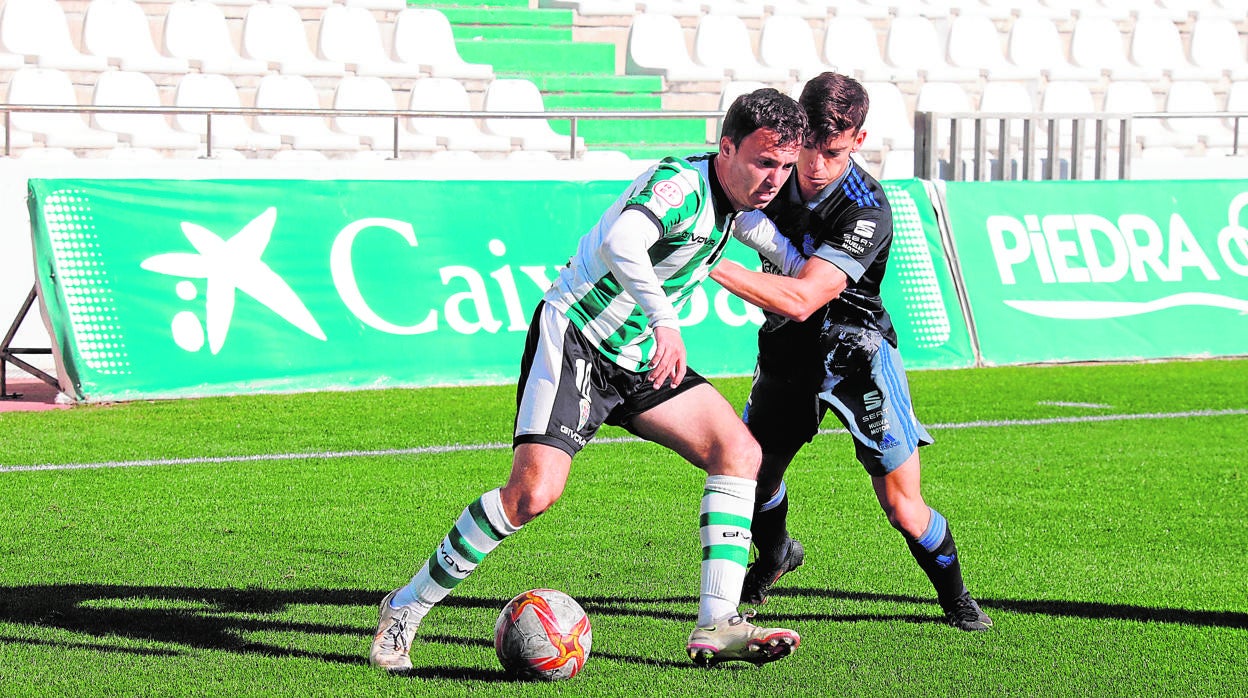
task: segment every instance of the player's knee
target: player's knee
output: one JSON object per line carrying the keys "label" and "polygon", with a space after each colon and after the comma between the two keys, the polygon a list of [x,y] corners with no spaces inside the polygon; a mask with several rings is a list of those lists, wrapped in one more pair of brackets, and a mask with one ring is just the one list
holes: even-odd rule
{"label": "player's knee", "polygon": [[753,480],[757,479],[762,459],[762,452],[758,444],[748,432],[742,432],[742,435],[733,438],[716,449],[713,467],[708,469],[723,474]]}
{"label": "player's knee", "polygon": [[512,524],[521,526],[538,517],[552,506],[560,498],[562,491],[549,488],[539,488],[535,489],[528,489],[514,493],[512,497],[505,497],[504,502],[510,500],[514,503],[505,509]]}
{"label": "player's knee", "polygon": [[912,503],[884,504],[883,509],[889,524],[900,533],[913,537],[920,535],[927,525],[927,519],[930,515],[928,508],[920,501],[918,505],[913,505]]}

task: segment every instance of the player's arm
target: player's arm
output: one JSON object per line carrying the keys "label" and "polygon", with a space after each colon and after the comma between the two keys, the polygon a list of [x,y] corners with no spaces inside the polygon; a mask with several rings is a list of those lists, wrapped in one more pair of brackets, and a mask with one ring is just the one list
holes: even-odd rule
{"label": "player's arm", "polygon": [[820,308],[838,296],[846,288],[848,281],[847,274],[834,264],[816,256],[809,258],[795,277],[791,277],[752,271],[730,260],[723,260],[711,273],[711,277],[729,291],[750,303],[763,309],[797,321],[803,321]]}
{"label": "player's arm", "polygon": [[684,379],[687,366],[687,354],[679,329],[676,310],[662,288],[649,257],[649,248],[660,238],[660,231],[652,218],[640,209],[626,208],[604,236],[602,254],[606,266],[643,311],[655,337],[655,351],[651,361],[649,377],[656,388],[670,378],[674,387]]}
{"label": "player's arm", "polygon": [[748,214],[742,214],[743,220],[733,226],[733,235],[738,239],[757,252],[786,276],[797,276],[807,260],[786,236],[781,234],[771,219],[760,213],[747,219]]}

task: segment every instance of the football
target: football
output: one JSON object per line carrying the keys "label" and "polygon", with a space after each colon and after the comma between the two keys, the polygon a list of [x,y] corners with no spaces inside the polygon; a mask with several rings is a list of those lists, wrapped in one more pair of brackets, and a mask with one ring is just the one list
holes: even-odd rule
{"label": "football", "polygon": [[521,678],[554,681],[573,677],[582,669],[590,654],[592,639],[591,624],[586,612],[572,597],[560,591],[548,589],[533,589],[517,595],[502,610],[495,624],[495,648],[502,666],[509,674]]}

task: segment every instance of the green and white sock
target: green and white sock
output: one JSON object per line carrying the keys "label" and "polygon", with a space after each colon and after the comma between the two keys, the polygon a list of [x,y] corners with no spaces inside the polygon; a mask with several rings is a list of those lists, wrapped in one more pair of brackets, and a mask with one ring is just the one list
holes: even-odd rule
{"label": "green and white sock", "polygon": [[750,548],[750,529],[756,485],[755,481],[731,476],[713,475],[706,479],[700,512],[700,535],[703,552],[698,626],[705,627],[737,614]]}
{"label": "green and white sock", "polygon": [[512,525],[503,509],[498,488],[486,493],[463,510],[455,524],[425,564],[409,583],[399,590],[390,603],[395,607],[411,605],[420,619],[437,603],[443,599],[479,565],[486,555],[496,548],[504,538],[518,531],[520,527]]}

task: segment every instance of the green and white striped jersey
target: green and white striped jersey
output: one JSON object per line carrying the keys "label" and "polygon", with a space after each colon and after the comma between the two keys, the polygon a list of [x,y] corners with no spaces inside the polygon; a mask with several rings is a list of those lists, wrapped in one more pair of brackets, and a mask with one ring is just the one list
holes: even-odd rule
{"label": "green and white striped jersey", "polygon": [[662,324],[675,325],[675,314],[718,261],[729,236],[736,236],[766,255],[779,253],[778,265],[793,257],[800,258],[761,211],[735,212],[714,174],[714,152],[682,159],[668,157],[634,180],[579,243],[577,251],[545,295],[545,301],[560,310],[609,360],[631,371],[642,372],[654,353],[653,323],[657,315],[652,311],[651,318],[610,269],[604,242],[610,229],[624,211],[636,208],[646,213],[658,229],[657,239],[646,251],[662,291],[658,304],[671,309],[658,314]]}

